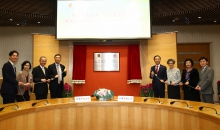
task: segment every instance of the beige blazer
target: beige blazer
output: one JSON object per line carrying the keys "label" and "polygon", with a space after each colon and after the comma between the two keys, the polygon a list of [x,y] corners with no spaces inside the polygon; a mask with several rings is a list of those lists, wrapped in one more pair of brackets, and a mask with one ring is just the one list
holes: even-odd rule
{"label": "beige blazer", "polygon": [[[31,89],[33,85],[32,86],[33,82],[33,78],[32,74],[26,71],[20,71],[17,75],[16,80],[25,84],[25,83],[29,83],[32,85],[28,86],[29,94],[30,96],[31,92],[30,89]],[[24,85],[20,86],[17,87],[18,91],[17,95],[23,95],[25,91],[26,86]],[[26,77],[28,74],[28,82],[26,82]]]}

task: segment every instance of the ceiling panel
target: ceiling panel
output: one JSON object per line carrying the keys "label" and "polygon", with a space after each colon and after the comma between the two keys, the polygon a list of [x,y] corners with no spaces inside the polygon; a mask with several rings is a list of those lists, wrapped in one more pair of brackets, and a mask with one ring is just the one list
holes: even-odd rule
{"label": "ceiling panel", "polygon": [[[220,25],[220,0],[151,0],[151,7],[152,25],[157,26],[173,26],[194,25]],[[0,0],[0,26],[55,26],[56,10],[56,0]]]}

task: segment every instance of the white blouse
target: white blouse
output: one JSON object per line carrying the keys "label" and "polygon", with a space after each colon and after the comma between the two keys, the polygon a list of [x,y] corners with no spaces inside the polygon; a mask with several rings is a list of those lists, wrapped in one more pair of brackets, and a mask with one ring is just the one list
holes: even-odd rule
{"label": "white blouse", "polygon": [[178,68],[174,68],[172,69],[167,69],[167,76],[168,80],[167,78],[168,84],[169,86],[170,82],[175,82],[177,86],[178,84],[181,80],[180,70]]}

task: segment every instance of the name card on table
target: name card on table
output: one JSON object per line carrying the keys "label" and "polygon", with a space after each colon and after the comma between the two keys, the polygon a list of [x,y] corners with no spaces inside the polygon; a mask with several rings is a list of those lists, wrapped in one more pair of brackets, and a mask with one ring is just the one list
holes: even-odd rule
{"label": "name card on table", "polygon": [[118,101],[129,102],[133,102],[134,100],[134,96],[118,96]]}
{"label": "name card on table", "polygon": [[75,98],[74,96],[75,102],[91,102],[91,97],[89,96],[76,96]]}

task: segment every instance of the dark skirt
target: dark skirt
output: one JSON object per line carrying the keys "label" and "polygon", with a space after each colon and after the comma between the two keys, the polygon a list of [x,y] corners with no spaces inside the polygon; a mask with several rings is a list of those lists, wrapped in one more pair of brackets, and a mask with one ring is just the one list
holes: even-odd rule
{"label": "dark skirt", "polygon": [[27,90],[25,90],[25,92],[22,97],[22,95],[16,95],[16,100],[17,102],[30,101],[29,91]]}
{"label": "dark skirt", "polygon": [[171,85],[168,85],[168,98],[173,99],[180,99],[180,89],[179,85],[175,86]]}
{"label": "dark skirt", "polygon": [[196,101],[200,102],[201,100],[200,96],[200,92],[199,91],[189,87],[185,85],[183,86],[184,96],[184,100]]}

